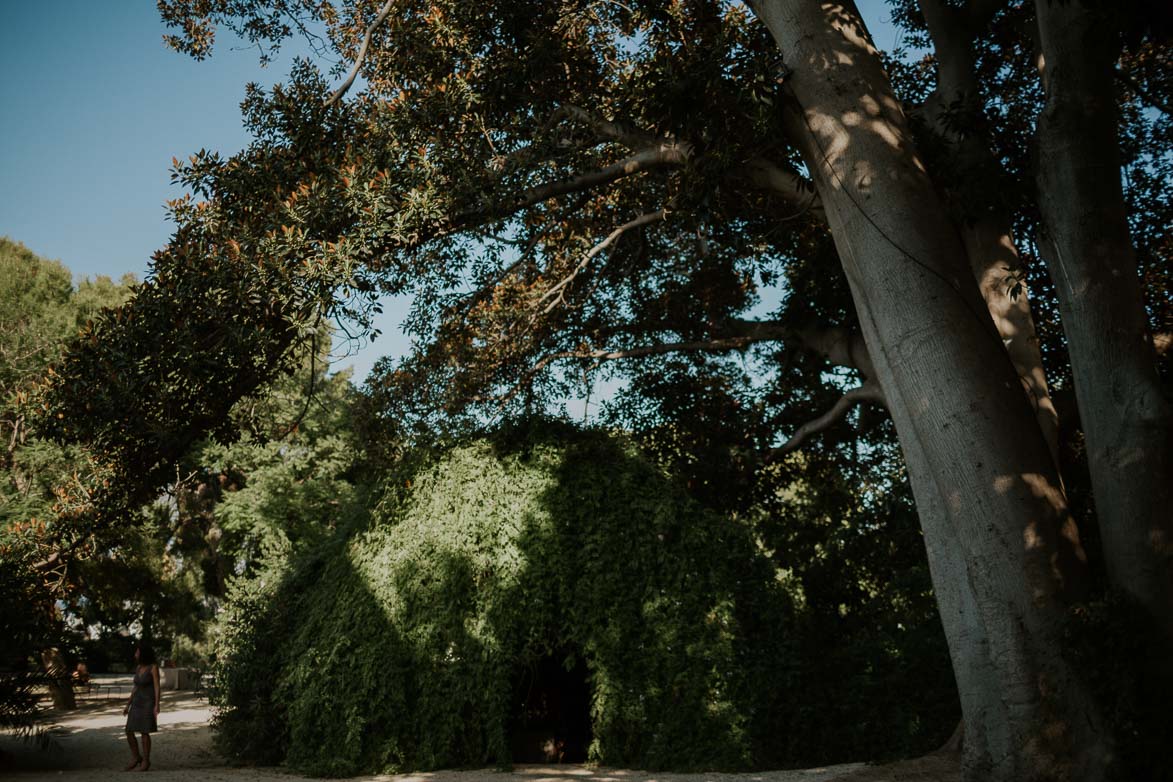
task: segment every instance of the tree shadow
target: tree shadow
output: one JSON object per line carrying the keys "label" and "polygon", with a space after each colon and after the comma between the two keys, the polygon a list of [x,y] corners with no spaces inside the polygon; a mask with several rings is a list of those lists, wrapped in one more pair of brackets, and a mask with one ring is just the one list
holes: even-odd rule
{"label": "tree shadow", "polygon": [[[49,711],[45,719],[51,724],[49,749],[43,751],[31,744],[0,734],[0,768],[6,772],[55,771],[98,769],[118,770],[125,765],[130,755],[124,733],[125,719],[122,711],[126,698],[92,699],[82,702],[77,710],[65,712]],[[207,704],[200,701],[190,692],[165,691],[162,695],[159,722],[160,731],[152,736],[155,765],[161,768],[204,768],[223,765],[224,761],[212,751],[207,736],[210,713]]]}

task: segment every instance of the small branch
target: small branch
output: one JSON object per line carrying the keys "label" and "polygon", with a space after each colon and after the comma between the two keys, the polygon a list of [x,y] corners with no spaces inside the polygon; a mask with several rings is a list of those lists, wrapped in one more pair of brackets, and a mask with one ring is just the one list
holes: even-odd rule
{"label": "small branch", "polygon": [[751,184],[760,189],[768,191],[780,196],[791,204],[799,211],[795,214],[809,213],[821,222],[826,222],[826,214],[821,200],[813,183],[792,169],[777,164],[764,158],[754,158],[745,165],[743,169]]}
{"label": "small branch", "polygon": [[1168,116],[1173,116],[1173,107],[1167,102],[1154,95],[1143,87],[1140,83],[1118,68],[1115,71],[1115,77],[1136,94],[1141,101],[1143,103],[1162,112]]}
{"label": "small branch", "polygon": [[692,145],[685,142],[666,141],[648,149],[643,150],[608,166],[569,178],[542,184],[526,190],[505,201],[481,210],[463,213],[453,220],[455,226],[466,226],[485,220],[505,216],[555,197],[604,185],[634,174],[658,168],[680,166],[686,163],[692,153]]}
{"label": "small branch", "polygon": [[[517,259],[512,263],[492,276],[489,280],[483,283],[475,290],[461,297],[444,311],[446,316],[453,315],[462,310],[467,312],[491,295],[496,287],[530,260],[530,256],[539,244],[551,231],[552,227],[537,232],[526,242]],[[589,193],[561,209],[560,216],[570,215],[580,210],[590,199]],[[561,219],[553,221],[556,226]]]}
{"label": "small branch", "polygon": [[540,307],[549,299],[555,299],[543,310],[542,314],[546,314],[550,311],[560,302],[564,300],[564,291],[589,264],[596,257],[615,242],[627,231],[645,225],[665,219],[668,213],[665,208],[658,211],[644,214],[614,229],[611,233],[588,252],[570,274],[561,280],[545,292],[536,302],[536,306]]}
{"label": "small branch", "polygon": [[625,124],[603,119],[577,106],[567,104],[562,106],[554,113],[555,123],[566,116],[587,125],[604,139],[622,143],[633,149],[651,146],[667,140],[675,141],[674,137],[658,137],[652,132],[632,127]]}
{"label": "small branch", "polygon": [[363,62],[375,31],[383,22],[391,10],[395,0],[387,0],[379,11],[376,17],[367,28],[354,64],[345,81],[325,100],[324,104],[327,108],[335,103],[349,90],[356,78]]}
{"label": "small branch", "polygon": [[996,13],[1007,5],[1006,0],[968,0],[964,8],[965,20],[969,29],[973,31],[980,31],[986,28]]}
{"label": "small branch", "polygon": [[656,147],[664,143],[675,143],[675,138],[671,136],[658,137],[653,133],[628,126],[624,124],[602,119],[579,107],[567,104],[556,108],[534,135],[531,144],[504,155],[495,155],[493,168],[500,173],[506,173],[524,165],[552,160],[546,139],[564,120],[571,119],[576,120],[589,127],[596,135],[590,143],[574,144],[569,138],[558,141],[557,149],[561,151],[590,148],[606,141],[618,142],[634,150]]}
{"label": "small branch", "polygon": [[866,402],[884,405],[885,399],[877,383],[869,381],[848,391],[824,414],[803,424],[784,445],[769,452],[767,460],[795,451],[811,436],[823,432],[842,418],[857,405]]}
{"label": "small branch", "polygon": [[755,342],[777,339],[776,335],[757,337],[747,335],[713,339],[665,343],[620,350],[583,350],[561,351],[545,355],[523,373],[517,382],[504,394],[493,399],[499,403],[498,411],[532,380],[531,379],[555,361],[570,359],[589,360],[596,362],[619,360],[677,352],[720,352],[743,349]]}

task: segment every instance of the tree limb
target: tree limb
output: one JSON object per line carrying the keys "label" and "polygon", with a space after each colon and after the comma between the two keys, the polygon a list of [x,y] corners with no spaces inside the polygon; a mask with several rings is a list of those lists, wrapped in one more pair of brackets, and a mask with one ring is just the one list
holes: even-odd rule
{"label": "tree limb", "polygon": [[[492,293],[496,286],[522,267],[530,259],[529,257],[541,240],[546,237],[551,229],[546,229],[535,233],[525,244],[517,259],[508,266],[496,273],[487,281],[471,292],[460,297],[460,300],[447,307],[444,314],[448,316],[462,310],[466,312],[484,300]],[[580,198],[575,202],[563,208],[563,214],[576,212],[589,201],[589,194]]]}
{"label": "tree limb", "polygon": [[[794,170],[761,157],[754,157],[739,171],[748,176],[753,186],[779,194],[801,211],[809,211],[819,220],[825,222],[825,211],[813,183]],[[680,144],[673,136],[658,137],[654,133],[622,123],[603,119],[578,106],[566,104],[559,107],[552,116],[547,128],[555,126],[563,118],[571,118],[583,123],[596,132],[601,138],[623,144],[632,149],[650,148],[666,142]],[[693,147],[689,144],[687,148],[690,156]]]}
{"label": "tree limb", "polygon": [[486,220],[506,216],[549,199],[610,183],[634,174],[659,168],[684,165],[692,155],[693,147],[687,142],[665,140],[650,148],[644,149],[617,162],[596,170],[529,188],[504,201],[485,208],[460,214],[454,220],[454,227],[464,227]]}
{"label": "tree limb", "polygon": [[1136,94],[1142,103],[1159,110],[1168,116],[1173,116],[1173,106],[1147,90],[1136,80],[1117,67],[1114,72],[1116,78]]}
{"label": "tree limb", "polygon": [[633,149],[646,147],[661,143],[666,140],[675,141],[674,136],[658,137],[652,132],[633,127],[626,124],[603,119],[578,106],[565,103],[556,110],[552,119],[555,124],[563,118],[571,118],[586,124],[602,138],[622,143]]}
{"label": "tree limb", "polygon": [[763,321],[732,319],[722,324],[722,335],[705,340],[682,341],[611,350],[601,349],[580,349],[548,353],[523,373],[515,384],[502,395],[492,398],[502,407],[520,391],[535,376],[555,361],[573,359],[597,362],[620,360],[677,352],[721,352],[744,349],[757,342],[779,341],[796,343],[823,356],[833,363],[855,369],[865,377],[864,385],[879,390],[874,381],[874,369],[862,337],[842,327],[812,327],[795,328],[776,321]]}
{"label": "tree limb", "polygon": [[801,425],[785,444],[770,451],[767,458],[769,460],[796,450],[811,436],[822,432],[844,417],[855,406],[864,402],[869,402],[882,405],[886,404],[883,393],[875,381],[868,381],[861,385],[851,389],[842,395],[830,409],[820,416]]}
{"label": "tree limb", "polygon": [[746,163],[742,170],[752,185],[780,196],[791,204],[798,210],[795,214],[809,213],[821,222],[826,222],[826,214],[820,197],[813,183],[792,169],[777,164],[765,158],[757,157]]}
{"label": "tree limb", "polygon": [[964,11],[967,25],[971,31],[979,31],[985,28],[997,12],[1007,5],[1006,0],[968,0],[964,7]]}
{"label": "tree limb", "polygon": [[831,364],[857,370],[867,379],[875,378],[875,370],[869,352],[861,334],[841,326],[810,326],[792,327],[777,321],[767,321],[732,319],[727,324],[727,328],[739,336],[747,336],[756,341],[774,340],[800,344],[807,349],[820,355]]}
{"label": "tree limb", "polygon": [[345,81],[325,100],[324,104],[327,108],[335,103],[349,90],[356,78],[363,62],[375,31],[383,22],[391,10],[395,0],[386,0],[373,21],[367,28],[354,64]]}
{"label": "tree limb", "polygon": [[654,212],[646,213],[616,228],[586,254],[572,272],[546,291],[536,302],[536,306],[540,307],[549,299],[553,298],[549,305],[541,313],[546,315],[560,302],[564,300],[564,291],[573,281],[589,264],[593,259],[610,246],[627,231],[645,225],[665,219],[668,213],[668,209],[661,209]]}
{"label": "tree limb", "polygon": [[562,351],[546,354],[520,376],[518,381],[504,394],[491,399],[498,402],[500,409],[518,393],[535,376],[555,361],[570,359],[589,360],[597,362],[618,360],[677,352],[722,352],[730,350],[743,349],[754,342],[778,339],[774,336],[755,337],[751,336],[735,336],[722,338],[666,343],[616,350],[578,350]]}

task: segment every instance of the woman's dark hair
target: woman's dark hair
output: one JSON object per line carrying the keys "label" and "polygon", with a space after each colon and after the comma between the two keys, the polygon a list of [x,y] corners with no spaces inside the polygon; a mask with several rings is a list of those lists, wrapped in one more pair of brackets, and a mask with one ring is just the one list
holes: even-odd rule
{"label": "woman's dark hair", "polygon": [[142,665],[151,665],[156,663],[157,659],[154,650],[148,643],[140,641],[136,646],[139,652],[138,664]]}

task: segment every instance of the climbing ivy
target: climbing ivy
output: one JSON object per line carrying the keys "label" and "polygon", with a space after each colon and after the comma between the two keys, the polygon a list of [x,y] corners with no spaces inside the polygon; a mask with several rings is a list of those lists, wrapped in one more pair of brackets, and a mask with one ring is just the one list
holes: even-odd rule
{"label": "climbing ivy", "polygon": [[223,752],[247,762],[282,762],[317,775],[511,763],[510,735],[517,725],[517,683],[552,655],[569,670],[583,661],[591,690],[589,759],[609,765],[683,769],[751,767],[769,733],[760,727],[791,676],[784,665],[790,603],[748,529],[699,507],[626,441],[602,432],[580,432],[554,424],[541,424],[413,457],[387,478],[369,518],[310,553],[291,560],[270,556],[267,572],[235,582],[218,630],[217,736]]}

